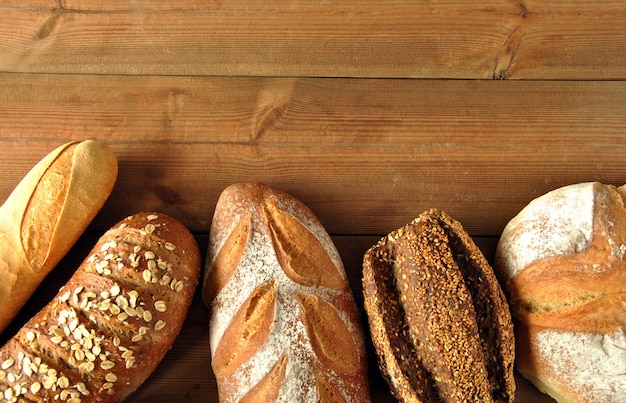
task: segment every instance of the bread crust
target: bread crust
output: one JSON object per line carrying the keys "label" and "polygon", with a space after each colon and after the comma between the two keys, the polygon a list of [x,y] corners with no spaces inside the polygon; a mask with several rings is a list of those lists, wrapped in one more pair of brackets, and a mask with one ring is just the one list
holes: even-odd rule
{"label": "bread crust", "polygon": [[103,235],[77,270],[51,301],[19,330],[0,350],[0,395],[9,400],[40,402],[69,401],[120,402],[134,392],[154,370],[173,343],[181,328],[199,280],[200,270],[200,257],[197,243],[191,234],[182,224],[170,217],[157,213],[139,213],[121,221]]}
{"label": "bread crust", "polygon": [[514,401],[515,385],[513,374],[514,346],[512,322],[504,295],[489,264],[459,223],[441,211],[432,208],[407,225],[391,233],[367,251],[363,263],[363,282],[366,310],[373,342],[382,372],[396,398],[405,402],[456,401]]}
{"label": "bread crust", "polygon": [[0,295],[0,333],[5,329],[44,278],[59,262],[81,235],[109,197],[117,177],[117,160],[112,150],[104,143],[88,140],[81,142],[71,142],[58,147],[37,163],[18,185],[0,208]]}
{"label": "bread crust", "polygon": [[624,306],[626,299],[626,209],[620,192],[613,186],[591,182],[569,185],[552,191],[533,200],[508,223],[503,232],[496,251],[494,266],[498,276],[505,287],[516,323],[516,345],[520,352],[517,364],[520,373],[534,383],[538,388],[559,401],[576,402],[617,402],[626,400],[626,313]]}
{"label": "bread crust", "polygon": [[314,401],[331,396],[337,401],[356,402],[369,402],[369,393],[364,335],[359,316],[340,256],[330,238],[317,218],[305,205],[290,195],[262,183],[237,183],[225,189],[218,200],[211,229],[203,288],[203,298],[210,310],[210,339],[213,370],[216,376],[220,402],[251,401],[261,396],[275,398],[279,401]]}

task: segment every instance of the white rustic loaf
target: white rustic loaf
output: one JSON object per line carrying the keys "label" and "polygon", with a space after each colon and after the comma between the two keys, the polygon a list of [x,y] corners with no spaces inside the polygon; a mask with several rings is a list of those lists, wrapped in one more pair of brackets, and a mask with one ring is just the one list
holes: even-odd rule
{"label": "white rustic loaf", "polygon": [[501,236],[494,263],[495,269],[505,286],[516,323],[517,369],[539,388],[561,402],[625,402],[626,397],[626,210],[620,189],[599,183],[580,183],[559,188],[533,200],[508,223]]}
{"label": "white rustic loaf", "polygon": [[213,370],[217,380],[220,402],[253,402],[270,401],[293,402],[317,401],[328,402],[368,402],[369,394],[364,336],[358,312],[337,250],[319,221],[307,207],[288,194],[259,183],[243,183],[229,186],[220,196],[212,223],[203,293],[203,298],[210,310],[210,340]]}
{"label": "white rustic loaf", "polygon": [[111,149],[101,142],[88,140],[83,142],[71,142],[57,148],[36,164],[18,185],[0,208],[0,307],[0,333],[4,330],[42,281],[74,244],[104,204],[112,190],[117,177],[117,160]]}
{"label": "white rustic loaf", "polygon": [[136,390],[153,371],[170,348],[180,331],[199,280],[200,258],[197,243],[189,231],[179,222],[162,214],[152,213],[140,213],[122,220],[102,236],[75,273],[59,291],[52,301],[23,326],[0,350],[0,398],[7,401],[38,402],[65,401],[75,403],[82,401],[97,402],[120,402]]}

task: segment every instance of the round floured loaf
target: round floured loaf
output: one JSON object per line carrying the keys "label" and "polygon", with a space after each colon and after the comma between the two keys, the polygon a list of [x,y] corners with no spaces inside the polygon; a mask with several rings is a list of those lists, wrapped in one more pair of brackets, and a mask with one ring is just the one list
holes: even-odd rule
{"label": "round floured loaf", "polygon": [[210,343],[213,369],[221,402],[257,402],[268,401],[291,402],[317,401],[330,402],[369,402],[366,354],[363,329],[341,259],[331,239],[313,213],[302,203],[286,193],[260,183],[240,183],[227,187],[219,198],[212,223],[203,289],[203,298],[210,310]]}
{"label": "round floured loaf", "polygon": [[521,374],[533,382],[538,388],[559,401],[568,402],[626,402],[626,264],[626,212],[621,189],[594,182],[570,185],[552,191],[534,200],[509,222],[501,235],[494,262],[494,269],[504,284],[516,323],[517,367]]}

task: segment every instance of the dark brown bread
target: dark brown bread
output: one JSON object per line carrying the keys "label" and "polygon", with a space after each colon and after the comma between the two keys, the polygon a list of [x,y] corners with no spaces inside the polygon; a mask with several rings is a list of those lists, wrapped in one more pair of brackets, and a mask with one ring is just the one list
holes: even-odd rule
{"label": "dark brown bread", "polygon": [[510,314],[502,291],[489,264],[459,223],[443,212],[434,209],[426,212],[409,224],[391,233],[367,251],[364,257],[363,278],[365,305],[373,341],[382,371],[396,397],[404,402],[513,401],[515,389],[513,374],[514,348],[513,331]]}
{"label": "dark brown bread", "polygon": [[0,395],[8,401],[38,402],[49,401],[67,401],[120,402],[135,391],[154,370],[173,343],[181,328],[199,279],[200,261],[198,246],[190,232],[178,221],[159,213],[140,213],[122,220],[100,238],[88,256],[51,302],[22,327],[0,350]]}
{"label": "dark brown bread", "polygon": [[118,167],[116,158],[112,150],[104,143],[89,140],[81,142],[70,142],[55,149],[34,166],[18,185],[0,208],[0,307],[0,333],[4,330],[42,281],[74,244],[104,204],[112,190],[116,180]]}
{"label": "dark brown bread", "polygon": [[283,401],[368,402],[369,395],[364,335],[357,309],[337,250],[319,221],[306,206],[288,194],[263,184],[255,183],[242,183],[229,186],[219,198],[212,224],[203,292],[204,300],[211,311],[210,332],[213,370],[216,376],[220,402],[253,402],[272,401],[279,398]]}

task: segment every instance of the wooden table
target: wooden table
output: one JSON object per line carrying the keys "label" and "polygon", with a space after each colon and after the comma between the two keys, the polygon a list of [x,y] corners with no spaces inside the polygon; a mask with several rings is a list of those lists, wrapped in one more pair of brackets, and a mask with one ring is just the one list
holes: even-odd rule
{"label": "wooden table", "polygon": [[[433,206],[444,210],[463,223],[490,260],[502,227],[531,199],[564,184],[594,180],[619,185],[626,183],[626,8],[621,1],[392,1],[214,1],[182,0],[171,2],[68,0],[0,0],[0,199],[4,199],[33,164],[62,142],[91,138],[109,142],[119,158],[119,178],[110,199],[79,242],[17,320],[25,320],[56,291],[105,229],[127,214],[154,209],[177,217],[195,233],[204,254],[213,210],[222,188],[239,181],[263,181],[293,194],[314,210],[338,245],[357,299],[361,305],[360,268],[363,252],[380,237]],[[180,337],[158,370],[129,401],[216,401],[215,382],[209,366],[208,313],[197,297]],[[377,402],[393,401],[375,366],[372,355],[372,399]],[[517,401],[550,401],[519,376]]]}

